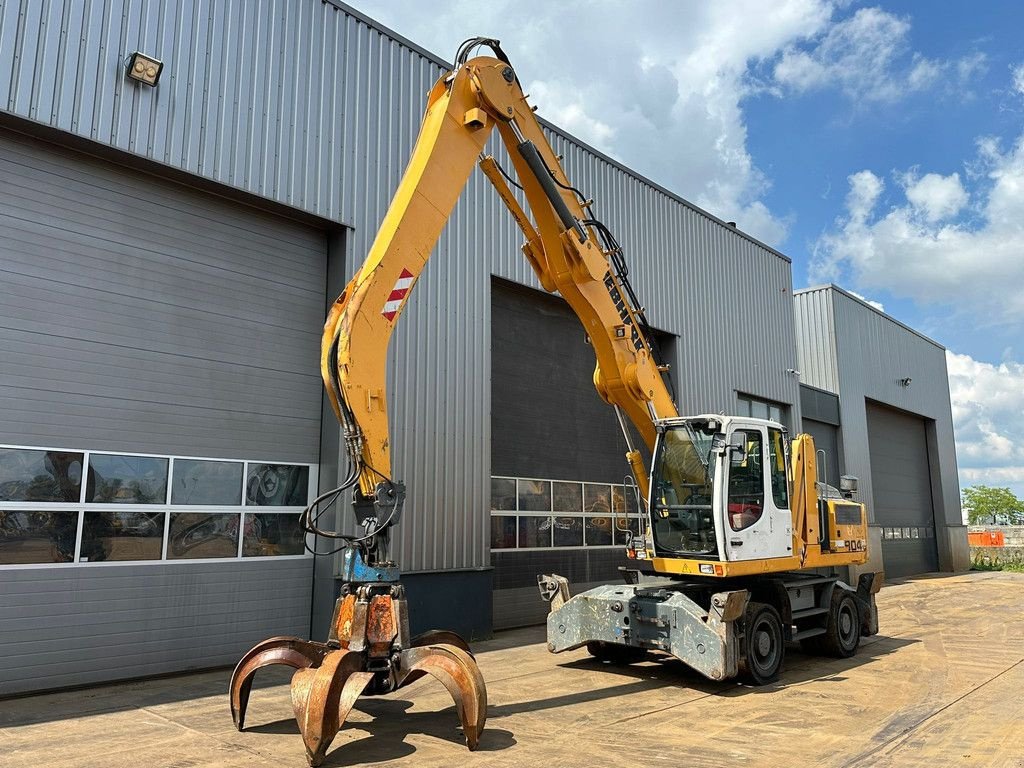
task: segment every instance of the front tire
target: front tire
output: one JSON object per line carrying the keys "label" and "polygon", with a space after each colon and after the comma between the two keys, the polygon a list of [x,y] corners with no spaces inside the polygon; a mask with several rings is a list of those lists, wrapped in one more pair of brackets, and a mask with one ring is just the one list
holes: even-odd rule
{"label": "front tire", "polygon": [[743,671],[747,680],[755,685],[765,685],[777,679],[783,663],[785,652],[785,642],[781,617],[777,609],[769,604],[750,602],[746,611]]}

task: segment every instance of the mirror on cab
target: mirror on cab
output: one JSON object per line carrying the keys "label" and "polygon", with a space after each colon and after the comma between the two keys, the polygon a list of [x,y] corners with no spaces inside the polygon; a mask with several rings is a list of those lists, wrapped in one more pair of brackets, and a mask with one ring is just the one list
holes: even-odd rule
{"label": "mirror on cab", "polygon": [[747,437],[745,432],[741,431],[736,431],[729,436],[728,447],[730,458],[731,465],[739,465],[745,463],[747,456]]}

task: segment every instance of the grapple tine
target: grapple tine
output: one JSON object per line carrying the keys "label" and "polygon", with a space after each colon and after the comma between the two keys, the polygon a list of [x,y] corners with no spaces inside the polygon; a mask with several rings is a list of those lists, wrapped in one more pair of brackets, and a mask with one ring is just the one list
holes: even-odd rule
{"label": "grapple tine", "polygon": [[326,645],[294,637],[274,637],[257,644],[244,655],[234,670],[229,684],[230,704],[233,721],[239,731],[243,730],[246,711],[255,672],[260,668],[275,664],[282,664],[297,669],[301,669],[319,665],[329,649]]}
{"label": "grapple tine", "polygon": [[485,723],[487,704],[485,683],[476,662],[467,651],[453,645],[440,644],[408,649],[402,653],[402,667],[412,674],[418,671],[430,674],[443,683],[455,702],[469,750],[475,750]]}
{"label": "grapple tine", "polygon": [[[366,662],[360,653],[344,650],[336,650],[328,653],[319,667],[315,669],[299,669],[293,677],[291,688],[292,703],[306,749],[309,764],[315,768],[321,764],[330,745],[357,697],[373,674],[361,671]],[[347,688],[352,699],[342,714],[341,705],[342,693]],[[357,677],[351,689],[347,684],[351,677]]]}
{"label": "grapple tine", "polygon": [[473,656],[469,644],[456,632],[445,630],[429,630],[416,636],[411,640],[410,647],[421,647],[429,645],[451,645],[461,649]]}
{"label": "grapple tine", "polygon": [[[442,644],[451,645],[461,649],[473,656],[469,644],[457,633],[446,630],[430,630],[414,637],[410,643],[410,647],[415,648],[430,645],[438,645]],[[421,669],[408,674],[401,682],[398,687],[404,687],[421,678],[427,673]]]}

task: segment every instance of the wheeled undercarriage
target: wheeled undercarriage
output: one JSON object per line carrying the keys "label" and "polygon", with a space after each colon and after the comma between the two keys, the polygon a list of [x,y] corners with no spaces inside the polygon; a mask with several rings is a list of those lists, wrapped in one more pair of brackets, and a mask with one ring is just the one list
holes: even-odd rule
{"label": "wheeled undercarriage", "polygon": [[554,574],[537,577],[541,595],[551,603],[547,626],[548,650],[555,654],[585,646],[597,658],[618,662],[636,661],[649,652],[668,653],[712,680],[727,680],[741,674],[757,685],[775,680],[783,663],[786,641],[799,641],[805,651],[844,657],[853,655],[862,637],[878,633],[878,622],[875,595],[883,582],[878,574],[864,573],[854,589],[836,577],[797,572],[783,572],[766,576],[713,579],[690,577],[681,579],[651,578],[634,571],[626,571],[628,584],[604,585],[571,597],[567,580]]}

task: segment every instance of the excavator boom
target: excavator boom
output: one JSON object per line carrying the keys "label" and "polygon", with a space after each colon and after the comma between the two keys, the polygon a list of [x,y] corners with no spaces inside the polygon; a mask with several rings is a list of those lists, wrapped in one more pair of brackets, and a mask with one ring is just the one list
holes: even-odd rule
{"label": "excavator boom", "polygon": [[[381,482],[391,479],[391,437],[388,425],[385,392],[385,369],[388,339],[492,130],[496,127],[507,150],[534,220],[530,220],[503,178],[494,159],[485,156],[480,163],[526,236],[524,251],[543,288],[560,294],[576,313],[592,343],[597,360],[595,384],[601,397],[627,415],[649,447],[654,447],[654,419],[676,416],[676,408],[656,363],[641,312],[630,299],[628,287],[602,244],[600,224],[592,220],[569,182],[511,68],[494,41],[476,41],[494,45],[500,58],[480,57],[458,62],[454,71],[441,78],[431,90],[421,131],[406,171],[365,262],[332,307],[323,332],[321,368],[331,403],[344,427],[352,460],[359,468],[359,493],[373,499]],[[637,472],[637,480],[645,484],[645,472]]]}
{"label": "excavator boom", "polygon": [[[497,41],[478,37],[462,45],[453,70],[440,78],[429,93],[422,127],[407,169],[365,261],[329,310],[322,341],[321,371],[332,408],[341,423],[350,466],[342,485],[315,500],[303,514],[303,527],[314,535],[343,540],[343,585],[327,644],[289,637],[272,638],[251,649],[238,664],[230,684],[231,711],[237,727],[242,729],[254,673],[265,665],[284,664],[293,667],[292,699],[310,764],[318,766],[358,696],[389,693],[427,673],[441,681],[454,698],[469,748],[475,750],[486,718],[486,687],[466,642],[452,632],[435,631],[411,638],[404,589],[388,552],[389,529],[399,521],[405,487],[393,478],[385,386],[387,352],[393,329],[491,133],[496,128],[506,147],[532,220],[493,157],[482,157],[480,164],[525,235],[524,252],[544,289],[560,293],[579,317],[597,355],[594,382],[601,397],[616,408],[629,449],[627,458],[646,499],[646,471],[623,420],[627,415],[650,448],[656,441],[656,419],[678,415],[653,354],[643,312],[638,308],[614,236],[590,214],[567,178]],[[319,529],[319,514],[350,487],[361,536]],[[490,46],[496,56],[468,58],[478,45]]]}

